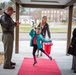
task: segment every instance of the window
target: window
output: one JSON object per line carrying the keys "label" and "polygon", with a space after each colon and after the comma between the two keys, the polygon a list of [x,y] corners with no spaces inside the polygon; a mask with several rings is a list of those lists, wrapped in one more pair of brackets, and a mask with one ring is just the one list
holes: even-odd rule
{"label": "window", "polygon": [[56,12],[59,13],[59,11]]}
{"label": "window", "polygon": [[49,14],[49,9],[48,12]]}
{"label": "window", "polygon": [[61,10],[61,16],[63,14]]}
{"label": "window", "polygon": [[53,17],[53,14],[51,14],[51,17]]}
{"label": "window", "polygon": [[42,9],[42,13],[44,13],[44,11]]}
{"label": "window", "polygon": [[46,11],[45,12],[46,14]]}
{"label": "window", "polygon": [[54,10],[54,13],[56,13],[56,10]]}
{"label": "window", "polygon": [[53,10],[51,10],[51,13],[53,13]]}

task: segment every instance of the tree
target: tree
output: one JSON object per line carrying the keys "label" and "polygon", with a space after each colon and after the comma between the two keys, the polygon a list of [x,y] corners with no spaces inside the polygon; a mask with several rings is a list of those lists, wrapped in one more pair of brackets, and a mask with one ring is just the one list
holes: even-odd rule
{"label": "tree", "polygon": [[1,7],[4,12],[6,6],[4,1],[2,4],[1,2]]}
{"label": "tree", "polygon": [[73,17],[76,18],[76,5],[73,9]]}
{"label": "tree", "polygon": [[39,9],[37,9],[33,11],[29,14],[33,17],[31,18],[35,20],[35,24],[36,22],[36,21],[41,19],[41,10]]}
{"label": "tree", "polygon": [[11,7],[15,8],[15,4],[13,2],[9,1],[10,2],[4,2],[0,3],[0,7],[2,8],[2,11],[6,11],[4,10],[9,6],[13,6]]}

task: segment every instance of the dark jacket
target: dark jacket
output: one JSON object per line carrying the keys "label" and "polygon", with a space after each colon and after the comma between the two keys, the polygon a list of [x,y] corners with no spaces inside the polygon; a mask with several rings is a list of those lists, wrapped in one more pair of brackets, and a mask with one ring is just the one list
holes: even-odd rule
{"label": "dark jacket", "polygon": [[[47,33],[49,38],[51,38],[49,27],[50,26],[46,23],[44,27],[45,28],[42,28],[41,34],[42,34],[44,38],[46,35],[46,31]],[[37,26],[40,27],[40,24]]]}
{"label": "dark jacket", "polygon": [[73,31],[73,37],[72,35],[71,45],[75,47],[76,47],[76,27]]}
{"label": "dark jacket", "polygon": [[[42,48],[42,44],[41,41],[44,42],[53,42],[51,40],[47,40],[40,34],[38,34],[37,37],[36,44],[37,42],[38,50]],[[32,42],[36,34],[36,33],[37,32],[32,29],[29,34],[31,36],[30,45],[31,46],[33,46]]]}
{"label": "dark jacket", "polygon": [[68,53],[74,56],[76,56],[76,27],[73,31],[73,35],[71,40],[71,44],[69,45],[73,45],[71,46],[73,47],[69,46]]}
{"label": "dark jacket", "polygon": [[2,31],[4,34],[9,33],[14,33],[14,27],[16,26],[16,22],[13,21],[11,17],[11,16],[4,12],[5,13],[1,16],[0,21],[2,29]]}

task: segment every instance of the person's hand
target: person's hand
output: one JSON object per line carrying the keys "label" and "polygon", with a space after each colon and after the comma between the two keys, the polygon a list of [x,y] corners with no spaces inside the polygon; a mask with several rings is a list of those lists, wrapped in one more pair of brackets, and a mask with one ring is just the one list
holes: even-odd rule
{"label": "person's hand", "polygon": [[33,26],[32,30],[33,28],[34,32],[36,30],[36,26]]}
{"label": "person's hand", "polygon": [[20,24],[20,22],[18,21],[16,21],[17,26],[21,25]]}
{"label": "person's hand", "polygon": [[34,29],[36,29],[36,26],[34,26]]}
{"label": "person's hand", "polygon": [[69,46],[72,47],[72,45]]}

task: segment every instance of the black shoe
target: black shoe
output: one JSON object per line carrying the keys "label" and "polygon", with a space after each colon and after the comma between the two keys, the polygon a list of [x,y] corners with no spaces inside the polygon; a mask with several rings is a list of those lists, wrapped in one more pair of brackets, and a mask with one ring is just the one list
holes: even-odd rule
{"label": "black shoe", "polygon": [[71,68],[71,70],[74,70],[74,68]]}
{"label": "black shoe", "polygon": [[73,72],[76,73],[76,70]]}
{"label": "black shoe", "polygon": [[11,61],[10,65],[16,65],[16,63],[12,62]]}
{"label": "black shoe", "polygon": [[42,53],[39,55],[42,56]]}
{"label": "black shoe", "polygon": [[10,65],[2,68],[6,69],[15,69],[15,67]]}
{"label": "black shoe", "polygon": [[33,66],[38,62],[36,61],[34,61]]}
{"label": "black shoe", "polygon": [[49,57],[51,61],[52,59],[51,55],[50,57]]}

